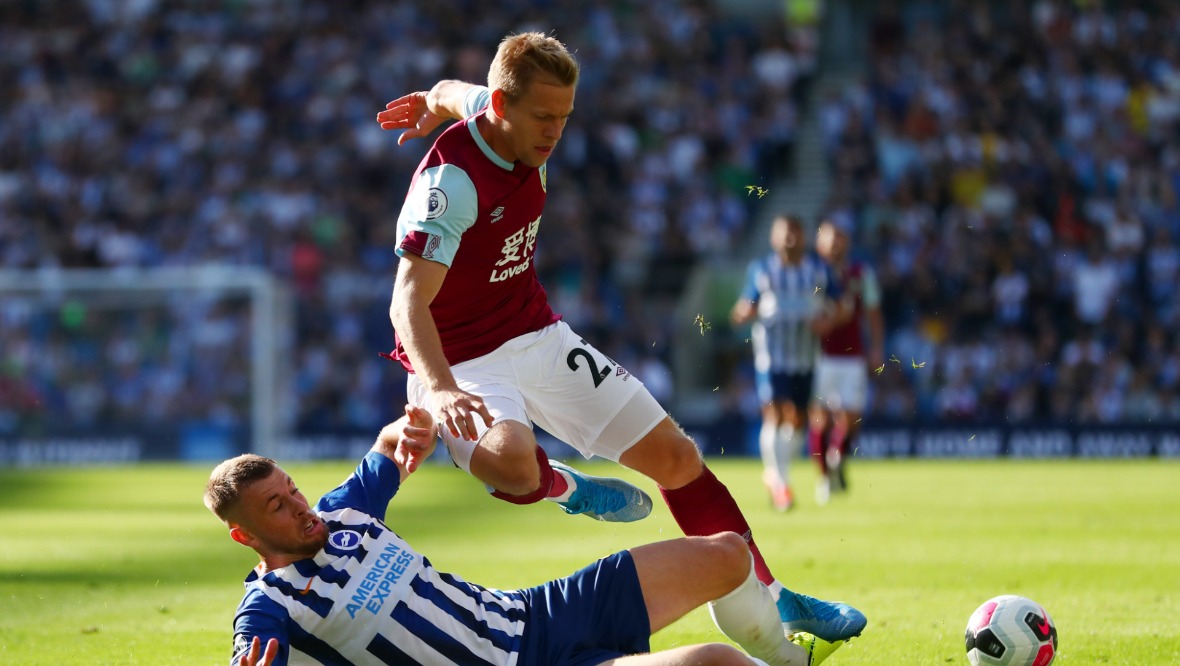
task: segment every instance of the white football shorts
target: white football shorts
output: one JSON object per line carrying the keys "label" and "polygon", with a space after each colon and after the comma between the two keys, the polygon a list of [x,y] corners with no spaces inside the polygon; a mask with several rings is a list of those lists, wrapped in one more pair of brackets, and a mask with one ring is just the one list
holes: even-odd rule
{"label": "white football shorts", "polygon": [[[486,355],[457,364],[451,368],[459,388],[482,398],[493,419],[493,424],[513,419],[530,427],[535,424],[574,448],[587,458],[597,456],[615,461],[667,416],[667,412],[636,377],[579,337],[565,322],[559,321],[540,330],[514,338]],[[471,457],[477,442],[453,436],[444,429],[439,429],[442,439],[455,463],[469,473]],[[416,374],[409,374],[406,394],[410,403],[434,412],[428,393]],[[482,419],[476,418],[477,435],[480,439],[487,428]]]}
{"label": "white football shorts", "polygon": [[859,356],[832,356],[821,354],[816,363],[815,372],[814,400],[832,410],[841,410],[859,413],[863,413],[867,400],[868,380],[866,359]]}

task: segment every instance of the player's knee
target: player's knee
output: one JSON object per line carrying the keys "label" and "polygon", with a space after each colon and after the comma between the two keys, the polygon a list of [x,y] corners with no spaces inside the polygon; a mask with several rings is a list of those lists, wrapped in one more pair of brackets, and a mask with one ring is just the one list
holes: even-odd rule
{"label": "player's knee", "polygon": [[752,564],[748,545],[742,536],[734,532],[723,532],[708,537],[711,563],[714,571],[724,579],[719,582],[726,591],[734,589],[743,583],[749,576]]}
{"label": "player's knee", "polygon": [[687,434],[681,433],[671,450],[670,461],[676,469],[683,469],[692,473],[693,478],[699,475],[703,469],[704,465],[700,452],[695,443]]}
{"label": "player's knee", "polygon": [[643,473],[665,489],[674,489],[682,487],[697,479],[703,471],[704,463],[699,450],[691,438],[670,419],[666,419],[629,451],[625,452],[619,461],[625,465]]}
{"label": "player's knee", "polygon": [[500,483],[496,486],[501,491],[516,495],[524,495],[535,492],[540,487],[540,470],[534,457],[531,456],[527,458],[505,460],[506,465],[502,468]]}
{"label": "player's knee", "polygon": [[678,431],[677,436],[671,441],[662,460],[664,469],[661,474],[661,478],[656,479],[664,488],[677,488],[685,486],[698,478],[704,470],[704,463],[696,444],[683,431]]}
{"label": "player's knee", "polygon": [[538,490],[540,485],[541,473],[535,452],[521,447],[520,451],[513,448],[497,451],[495,455],[481,456],[479,478],[503,493],[514,495],[527,495]]}

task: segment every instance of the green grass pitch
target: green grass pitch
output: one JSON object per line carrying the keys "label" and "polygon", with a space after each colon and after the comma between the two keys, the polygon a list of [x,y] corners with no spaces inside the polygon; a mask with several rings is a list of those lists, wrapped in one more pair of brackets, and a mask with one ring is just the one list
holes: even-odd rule
{"label": "green grass pitch", "polygon": [[[761,485],[757,462],[749,459],[715,459],[709,462],[745,509],[756,540],[779,579],[801,592],[854,603],[870,617],[866,632],[825,662],[836,666],[966,664],[962,630],[976,605],[996,594],[1019,593],[1039,601],[1055,619],[1060,637],[1058,664],[1180,665],[1180,466],[1170,461],[855,461],[851,471],[852,493],[820,508],[811,500],[815,473],[807,464],[795,464],[799,507],[787,515],[771,512]],[[0,664],[226,664],[232,614],[241,594],[241,579],[256,561],[252,552],[234,543],[199,500],[210,465],[0,471]],[[629,525],[606,524],[566,515],[547,503],[517,508],[486,497],[477,481],[452,468],[438,464],[415,475],[391,505],[390,524],[441,569],[486,585],[507,588],[531,585],[565,574],[616,549],[680,535],[661,501],[650,519]],[[722,639],[702,609],[655,636],[654,648]],[[317,497],[351,471],[348,463],[290,465],[288,469],[309,497]],[[654,492],[652,483],[616,466],[597,462],[584,467],[595,473],[621,475]]]}

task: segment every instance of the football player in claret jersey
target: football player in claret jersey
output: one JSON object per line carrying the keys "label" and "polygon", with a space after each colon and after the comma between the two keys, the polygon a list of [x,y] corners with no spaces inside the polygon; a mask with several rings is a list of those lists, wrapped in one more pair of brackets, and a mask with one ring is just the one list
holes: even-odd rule
{"label": "football player in claret jersey", "polygon": [[[232,539],[257,551],[261,561],[245,580],[246,591],[235,615],[232,666],[281,666],[300,664],[371,664],[451,666],[656,665],[684,664],[806,666],[820,663],[840,645],[800,633],[786,639],[771,592],[755,578],[749,550],[740,536],[730,533],[649,544],[608,556],[567,577],[529,589],[503,591],[480,586],[439,571],[388,526],[386,508],[407,478],[434,449],[435,433],[427,412],[408,406],[406,416],[386,428],[352,475],[311,507],[293,480],[271,459],[245,453],[215,467],[205,488],[205,505],[228,526]],[[752,657],[724,644],[695,645],[647,655],[650,635],[708,601],[717,626]]]}
{"label": "football player in claret jersey", "polygon": [[814,365],[820,348],[820,338],[840,315],[839,290],[828,267],[817,257],[807,252],[803,221],[796,216],[780,215],[772,223],[770,234],[771,252],[750,261],[744,286],[731,311],[731,323],[738,325],[753,321],[752,333],[756,386],[762,406],[762,425],[759,437],[759,445],[764,467],[763,479],[775,507],[782,512],[791,509],[795,501],[790,482],[790,462],[801,450],[805,437],[808,409],[812,395]]}
{"label": "football player in claret jersey", "polygon": [[533,264],[548,184],[546,163],[574,110],[578,64],[560,41],[540,33],[521,33],[503,39],[490,67],[487,87],[448,80],[390,102],[376,117],[384,130],[405,130],[398,142],[428,134],[449,119],[461,120],[440,133],[415,173],[397,223],[399,263],[389,310],[397,347],[389,355],[409,371],[408,402],[426,409],[435,417],[454,463],[488,485],[496,497],[521,505],[549,498],[570,512],[613,521],[637,520],[651,513],[651,500],[641,490],[619,480],[588,477],[548,459],[531,430],[534,423],[589,457],[597,455],[618,462],[654,480],[677,523],[686,535],[709,535],[730,531],[746,536],[760,580],[775,592],[786,631],[807,631],[830,641],[858,635],[867,623],[863,614],[846,604],[823,601],[787,590],[774,578],[753,541],[748,523],[727,488],[707,468],[696,446],[636,378],[578,335],[552,310]]}
{"label": "football player in claret jersey", "polygon": [[[869,368],[881,367],[884,363],[884,325],[880,307],[880,289],[873,270],[868,264],[850,256],[850,225],[843,220],[829,219],[821,223],[817,231],[816,252],[832,269],[843,290],[845,301],[850,303],[851,315],[828,331],[822,338],[820,355],[816,365],[815,388],[816,399],[812,407],[809,449],[821,472],[816,491],[818,503],[825,504],[833,492],[843,492],[847,489],[846,464],[867,401]],[[862,328],[866,322],[870,342],[865,344]]]}

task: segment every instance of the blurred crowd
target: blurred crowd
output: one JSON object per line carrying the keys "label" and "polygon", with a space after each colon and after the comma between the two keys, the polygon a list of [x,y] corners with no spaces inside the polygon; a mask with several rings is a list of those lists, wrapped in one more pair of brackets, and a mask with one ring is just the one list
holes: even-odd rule
{"label": "blurred crowd", "polygon": [[[644,379],[660,399],[669,399],[668,341],[683,331],[669,314],[691,264],[703,252],[725,252],[743,235],[753,208],[746,186],[769,184],[784,166],[795,138],[800,91],[815,67],[815,30],[786,30],[782,17],[742,19],[721,15],[712,1],[406,0],[249,0],[209,3],[156,0],[65,0],[0,4],[0,269],[258,266],[280,277],[295,293],[295,340],[285,364],[293,379],[293,424],[300,433],[374,428],[400,409],[405,379],[397,365],[377,358],[393,341],[386,310],[396,265],[395,223],[409,180],[429,141],[401,146],[373,120],[386,101],[448,77],[482,82],[499,38],[510,32],[534,29],[553,33],[576,53],[583,70],[574,113],[550,167],[552,185],[536,265],[556,307],[574,327]],[[248,422],[248,302],[193,302],[184,296],[136,309],[71,298],[51,302],[5,295],[0,302],[0,435],[61,423],[85,426],[119,422],[215,423],[234,428]]]}
{"label": "blurred crowd", "polygon": [[827,213],[856,224],[857,240],[880,274],[888,333],[885,370],[875,377],[871,414],[878,419],[936,418],[961,421],[1174,422],[1180,419],[1180,117],[1180,4],[1161,2],[1032,1],[877,4],[867,79],[818,102],[835,189]]}

